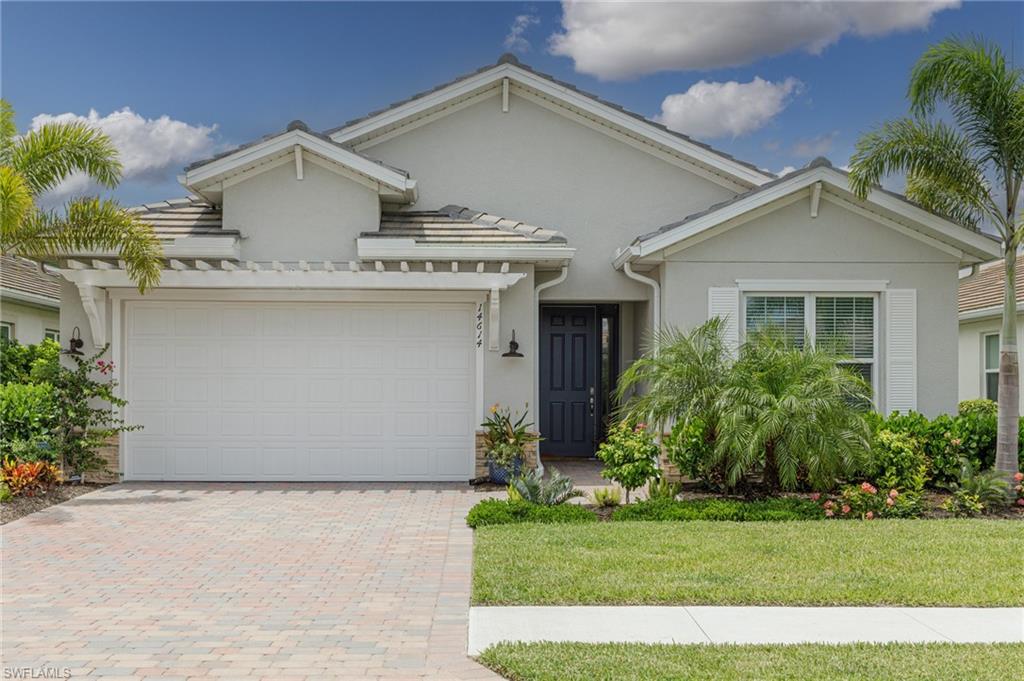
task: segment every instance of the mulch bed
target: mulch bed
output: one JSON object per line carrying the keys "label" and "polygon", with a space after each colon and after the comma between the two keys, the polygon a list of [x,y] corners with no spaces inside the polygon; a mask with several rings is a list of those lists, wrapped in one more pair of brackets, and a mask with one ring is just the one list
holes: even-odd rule
{"label": "mulch bed", "polygon": [[83,483],[81,484],[65,484],[59,485],[44,493],[28,496],[19,495],[0,505],[0,525],[4,524],[54,505],[62,503],[81,495],[101,489],[108,485],[99,483]]}

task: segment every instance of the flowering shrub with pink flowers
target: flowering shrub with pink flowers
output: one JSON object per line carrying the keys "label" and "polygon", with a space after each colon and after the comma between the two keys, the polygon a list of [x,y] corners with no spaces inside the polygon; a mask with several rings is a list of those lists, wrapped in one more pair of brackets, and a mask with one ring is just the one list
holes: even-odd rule
{"label": "flowering shrub with pink flowers", "polygon": [[821,497],[824,515],[828,518],[861,519],[868,520],[879,518],[907,518],[920,516],[922,512],[921,496],[914,492],[901,492],[895,488],[891,488],[886,491],[881,491],[869,482],[865,481],[858,485],[852,485],[844,487],[837,498]]}
{"label": "flowering shrub with pink flowers", "polygon": [[1018,472],[1013,476],[1014,484],[1014,491],[1016,495],[1016,499],[1015,504],[1019,509],[1024,510],[1024,473]]}

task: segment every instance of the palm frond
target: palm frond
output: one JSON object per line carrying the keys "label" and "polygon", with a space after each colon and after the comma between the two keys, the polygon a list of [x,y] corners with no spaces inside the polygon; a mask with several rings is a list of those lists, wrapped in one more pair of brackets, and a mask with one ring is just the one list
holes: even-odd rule
{"label": "palm frond", "polygon": [[122,168],[117,151],[109,137],[97,129],[80,122],[56,122],[47,124],[17,139],[10,150],[9,164],[24,176],[34,195],[38,196],[55,187],[75,172],[83,172],[104,187],[115,187],[120,180]]}
{"label": "palm frond", "polygon": [[17,133],[14,110],[6,100],[0,98],[0,165],[9,165],[10,151],[14,143]]}
{"label": "palm frond", "polygon": [[0,166],[0,252],[7,252],[7,244],[34,209],[34,203],[31,190],[21,175],[8,166]]}
{"label": "palm frond", "polygon": [[972,202],[972,197],[962,195],[958,186],[951,186],[931,177],[909,174],[906,179],[906,196],[933,213],[945,216],[966,227],[978,231],[985,216],[985,212]]}
{"label": "palm frond", "polygon": [[128,275],[135,281],[140,291],[144,291],[159,282],[163,256],[162,248],[150,225],[143,223],[114,201],[95,198],[81,198],[68,201],[64,215],[53,212],[36,212],[32,214],[8,247],[27,257],[43,258],[68,253],[111,250],[116,251],[125,264]]}

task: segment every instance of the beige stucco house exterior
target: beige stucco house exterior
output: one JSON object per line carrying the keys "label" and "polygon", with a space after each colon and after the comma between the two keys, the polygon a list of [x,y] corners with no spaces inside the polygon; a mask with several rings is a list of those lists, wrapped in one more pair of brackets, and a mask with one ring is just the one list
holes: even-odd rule
{"label": "beige stucco house exterior", "polygon": [[39,264],[18,257],[5,255],[0,258],[0,338],[15,341],[24,345],[38,343],[45,339],[60,340],[60,311],[61,279],[42,270]]}
{"label": "beige stucco house exterior", "polygon": [[[997,260],[975,268],[960,281],[958,298],[959,334],[959,400],[980,398],[996,399],[998,394],[999,341],[1002,322],[1002,311],[1005,281],[1003,260]],[[1024,310],[1024,284],[1018,276],[1016,294],[1019,309]],[[1024,336],[1024,311],[1018,314],[1018,343]],[[1018,256],[1017,267],[1024,265],[1024,256]]]}
{"label": "beige stucco house exterior", "polygon": [[958,269],[997,257],[999,244],[879,189],[862,202],[848,191],[846,175],[822,160],[781,179],[505,57],[488,67],[321,134],[296,121],[287,130],[188,167],[181,179],[192,198],[139,207],[164,241],[167,264],[160,286],[141,297],[113,256],[83,253],[61,262],[64,334],[77,325],[93,347],[109,343],[131,420],[145,428],[121,437],[120,473],[129,480],[468,480],[479,471],[477,428],[492,403],[528,410],[542,435],[541,455],[591,456],[602,434],[616,374],[639,354],[652,327],[691,327],[713,316],[726,317],[732,344],[763,322],[778,322],[810,341],[822,333],[838,335],[875,391],[879,410],[950,411],[956,406]]}

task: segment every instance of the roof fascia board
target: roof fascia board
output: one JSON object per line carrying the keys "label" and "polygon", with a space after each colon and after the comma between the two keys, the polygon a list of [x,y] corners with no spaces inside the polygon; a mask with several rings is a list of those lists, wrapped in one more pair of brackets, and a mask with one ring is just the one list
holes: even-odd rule
{"label": "roof fascia board", "polygon": [[[232,236],[203,236],[181,237],[163,242],[162,253],[164,258],[214,258],[236,260],[240,258],[240,237]],[[63,253],[61,258],[120,258],[119,251],[111,249],[101,249],[85,252]]]}
{"label": "roof fascia board", "polygon": [[412,190],[416,183],[404,175],[360,156],[350,151],[300,130],[291,130],[280,135],[207,164],[185,174],[186,186],[190,188],[194,186],[198,187],[234,169],[253,162],[262,157],[286,151],[291,152],[296,143],[311,151],[389,186],[400,193]]}
{"label": "roof fascia board", "polygon": [[568,261],[573,258],[576,249],[567,247],[535,246],[454,246],[427,244],[418,244],[412,239],[361,238],[356,240],[359,258],[366,260],[399,260],[484,261],[517,262],[550,261]]}
{"label": "roof fascia board", "polygon": [[[965,252],[975,257],[999,257],[1000,245],[994,241],[878,190],[873,190],[867,198],[867,203],[873,203],[938,232],[964,248],[960,248],[878,214],[841,197],[823,193],[823,197],[830,201],[843,201],[843,205],[886,226],[893,228],[958,257],[962,257]],[[819,167],[726,206],[662,234],[639,243],[639,257],[644,257],[665,249],[754,209],[771,203],[820,181],[844,191],[848,191],[846,176],[831,168]]]}
{"label": "roof fascia board", "polygon": [[294,158],[290,155],[285,155],[244,170],[226,177],[219,182],[219,189],[223,190],[241,183],[255,176],[281,166],[294,163]]}
{"label": "roof fascia board", "polygon": [[52,309],[60,309],[60,299],[49,298],[51,297],[26,292],[10,288],[4,287],[0,289],[0,299],[12,301]]}
{"label": "roof fascia board", "polygon": [[424,126],[448,115],[491,98],[499,96],[501,91],[497,80],[493,86],[472,94],[430,113],[425,114],[409,121],[368,138],[356,141],[351,148],[361,152],[366,151],[389,140]]}
{"label": "roof fascia board", "polygon": [[[989,318],[1002,317],[1003,305],[992,306],[975,310],[971,310],[959,313],[958,318],[961,322],[981,320]],[[1018,310],[1018,317],[1024,314],[1024,309]]]}
{"label": "roof fascia board", "polygon": [[667,132],[580,93],[513,65],[506,63],[409,102],[385,111],[378,115],[332,133],[330,138],[339,143],[354,141],[358,144],[361,138],[371,134],[374,130],[400,125],[402,120],[471,93],[482,87],[500,84],[503,78],[509,78],[512,83],[538,91],[629,132],[683,154],[708,167],[723,172],[726,177],[744,184],[746,188],[763,185],[774,178]]}

